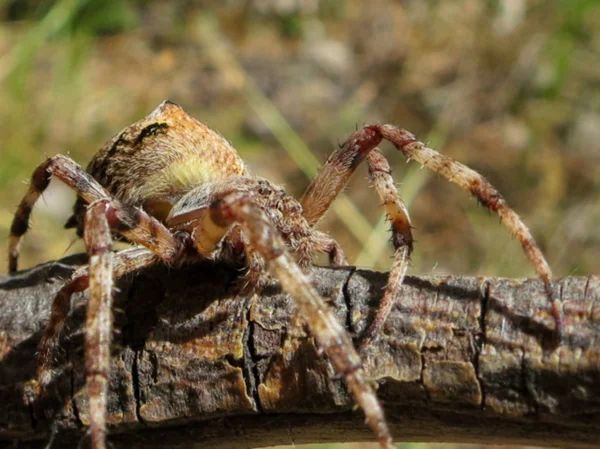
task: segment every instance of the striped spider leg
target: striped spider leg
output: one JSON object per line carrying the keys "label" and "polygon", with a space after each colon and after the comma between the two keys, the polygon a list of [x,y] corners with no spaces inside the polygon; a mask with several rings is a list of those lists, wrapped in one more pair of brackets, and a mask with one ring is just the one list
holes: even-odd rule
{"label": "striped spider leg", "polygon": [[[51,314],[38,348],[38,369],[37,378],[44,395],[53,378],[52,362],[56,344],[70,310],[72,294],[90,288],[90,296],[86,318],[85,349],[86,388],[88,393],[90,412],[90,430],[93,449],[105,449],[107,392],[110,367],[110,343],[112,332],[112,295],[113,275],[118,276],[161,259],[169,263],[178,258],[183,251],[183,244],[161,224],[141,210],[134,208],[127,209],[117,200],[111,199],[106,191],[82,168],[69,158],[58,155],[45,161],[34,172],[29,189],[19,206],[12,223],[9,250],[9,264],[11,272],[16,272],[21,239],[27,230],[32,209],[35,203],[49,184],[50,178],[54,176],[76,191],[79,196],[91,204],[85,212],[84,236],[87,252],[90,257],[89,266],[76,271],[60,290],[52,302]],[[131,241],[146,245],[149,249],[134,248],[118,254],[113,262],[111,250],[111,228],[117,230]]]}

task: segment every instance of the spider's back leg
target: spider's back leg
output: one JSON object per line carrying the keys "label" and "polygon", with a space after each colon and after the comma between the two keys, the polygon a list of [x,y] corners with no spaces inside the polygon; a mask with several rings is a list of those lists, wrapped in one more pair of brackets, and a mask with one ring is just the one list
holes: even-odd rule
{"label": "spider's back leg", "polygon": [[391,169],[387,160],[379,150],[376,148],[367,154],[370,178],[379,195],[391,225],[392,237],[392,243],[395,250],[394,261],[389,276],[386,290],[375,316],[363,335],[360,346],[361,352],[365,349],[373,338],[378,335],[395,302],[396,295],[405,278],[410,262],[410,258],[413,248],[413,239],[411,229],[411,224],[407,208],[398,193],[391,173]]}
{"label": "spider's back leg", "polygon": [[68,157],[58,155],[48,159],[35,170],[27,193],[19,205],[11,226],[9,248],[9,270],[12,274],[17,270],[20,244],[23,236],[27,231],[30,217],[34,204],[48,186],[51,177],[56,177],[74,190],[77,195],[89,204],[102,200],[110,200],[111,208],[107,211],[110,227],[124,236],[131,241],[145,246],[158,254],[163,260],[168,261],[176,259],[181,251],[181,245],[162,223],[139,208],[127,207],[119,201],[111,198],[102,186],[80,166]]}
{"label": "spider's back leg", "polygon": [[452,159],[429,148],[423,143],[417,140],[410,132],[391,125],[374,125],[366,128],[362,131],[376,132],[390,142],[408,158],[418,162],[471,193],[482,205],[499,216],[501,222],[520,243],[527,257],[544,283],[547,295],[551,305],[551,312],[555,322],[555,341],[560,342],[563,326],[562,309],[555,295],[552,283],[553,279],[550,267],[530,231],[518,215],[507,203],[500,193],[483,176],[466,166]]}
{"label": "spider's back leg", "polygon": [[72,294],[90,288],[86,324],[85,351],[86,387],[89,400],[89,410],[92,445],[94,449],[105,448],[105,421],[110,361],[110,340],[112,333],[112,278],[118,278],[127,273],[152,264],[160,260],[155,254],[143,247],[130,248],[113,255],[107,250],[110,236],[101,217],[105,212],[105,204],[97,203],[86,213],[94,223],[92,231],[87,233],[86,246],[90,255],[90,265],[77,270],[70,279],[60,290],[53,301],[51,315],[38,349],[38,370],[37,377],[43,395],[54,378],[52,367],[58,337],[69,312]]}
{"label": "spider's back leg", "polygon": [[316,224],[327,210],[337,195],[345,185],[359,163],[365,158],[369,159],[369,155],[383,139],[388,140],[409,159],[413,159],[471,193],[487,209],[498,214],[502,223],[520,243],[527,257],[544,283],[551,306],[551,312],[555,322],[555,333],[556,341],[560,341],[563,324],[561,307],[556,299],[552,283],[552,272],[544,256],[529,230],[520,218],[509,206],[497,190],[480,174],[458,162],[429,148],[407,131],[391,125],[370,125],[352,134],[329,158],[324,166],[308,188],[301,200],[306,216],[310,223]]}
{"label": "spider's back leg", "polygon": [[[85,266],[74,272],[69,280],[61,288],[53,300],[49,319],[38,347],[37,365],[38,365],[37,379],[43,391],[51,382],[53,377],[52,366],[56,346],[65,321],[70,311],[71,301],[71,295],[88,289],[90,281],[89,267]],[[159,260],[155,254],[143,247],[136,247],[121,251],[114,256],[114,266],[113,270],[114,278],[118,278],[128,272],[133,271],[152,264]]]}

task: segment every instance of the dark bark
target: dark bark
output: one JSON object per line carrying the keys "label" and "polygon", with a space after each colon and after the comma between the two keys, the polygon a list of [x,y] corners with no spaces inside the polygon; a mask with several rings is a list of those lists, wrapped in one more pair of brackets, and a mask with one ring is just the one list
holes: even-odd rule
{"label": "dark bark", "polygon": [[[359,410],[354,412],[342,379],[331,378],[328,366],[293,318],[291,301],[274,287],[255,297],[236,297],[235,269],[204,264],[175,269],[157,266],[120,281],[115,312],[116,328],[109,406],[110,442],[116,447],[258,447],[279,444],[339,441],[373,441]],[[384,405],[396,441],[457,441],[581,447],[596,447],[600,441],[600,277],[562,279],[558,289],[566,318],[565,336],[559,346],[552,344],[553,321],[541,281],[455,277],[408,277],[381,337],[374,342],[364,360],[369,374],[380,384],[378,393]],[[49,397],[38,398],[34,381],[36,348],[54,294],[62,283],[48,280],[70,274],[69,261],[35,268],[13,277],[0,278],[0,446],[44,447],[53,428],[56,435],[53,448],[72,447],[80,440],[87,421],[82,358],[81,324],[85,307],[84,296],[77,294],[56,361],[56,376]],[[386,282],[386,275],[349,268],[316,268],[314,281],[354,337],[359,338],[373,314]]]}

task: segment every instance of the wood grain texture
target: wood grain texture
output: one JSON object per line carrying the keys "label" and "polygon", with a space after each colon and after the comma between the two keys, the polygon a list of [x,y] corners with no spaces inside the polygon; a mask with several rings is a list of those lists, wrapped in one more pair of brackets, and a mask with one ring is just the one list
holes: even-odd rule
{"label": "wood grain texture", "polygon": [[[117,448],[263,447],[268,445],[342,441],[373,441],[361,411],[354,411],[342,379],[336,379],[293,313],[293,304],[274,284],[257,297],[236,296],[236,271],[229,267],[200,264],[177,269],[157,266],[121,280],[115,302],[115,333],[108,418],[110,443]],[[501,443],[592,448],[600,443],[600,277],[567,277],[557,283],[566,323],[564,339],[558,347],[552,345],[553,318],[540,280],[458,277],[409,277],[380,337],[374,341],[364,356],[367,372],[379,385],[378,395],[383,401],[395,441],[449,441]],[[34,380],[36,348],[54,295],[79,258],[75,257],[31,269],[12,277],[0,277],[0,447],[43,448],[54,430],[53,448],[74,447],[82,438],[88,418],[83,372],[81,323],[85,313],[85,295],[76,295],[57,358],[51,396],[39,398]],[[354,337],[359,338],[372,318],[386,284],[386,275],[349,268],[315,268],[313,276],[318,289]]]}

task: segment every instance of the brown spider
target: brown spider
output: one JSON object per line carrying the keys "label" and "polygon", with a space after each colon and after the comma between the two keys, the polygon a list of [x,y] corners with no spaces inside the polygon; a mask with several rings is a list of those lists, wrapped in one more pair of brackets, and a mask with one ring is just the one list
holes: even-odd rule
{"label": "brown spider", "polygon": [[[344,377],[355,400],[363,409],[368,423],[382,447],[392,449],[392,440],[382,409],[362,367],[361,360],[345,330],[328,309],[305,273],[315,252],[327,253],[332,264],[345,264],[344,255],[335,240],[314,228],[362,160],[367,159],[370,175],[392,224],[392,240],[396,253],[387,288],[378,312],[363,338],[362,348],[378,333],[394,302],[394,296],[406,273],[412,248],[411,226],[407,211],[395,188],[388,163],[376,147],[385,138],[410,159],[414,159],[469,191],[488,209],[497,213],[503,223],[520,242],[527,256],[545,283],[558,333],[561,325],[560,308],[553,296],[551,271],[528,229],[492,186],[478,173],[428,148],[408,132],[390,125],[367,126],[356,132],[332,154],[299,202],[265,179],[252,176],[232,146],[221,136],[190,116],[174,103],[165,101],[149,115],[118,134],[95,155],[86,171],[69,158],[59,155],[49,158],[34,171],[29,189],[17,210],[11,229],[9,253],[10,272],[16,272],[21,238],[26,231],[33,206],[53,176],[74,189],[78,196],[73,215],[66,224],[67,228],[76,227],[79,235],[84,237],[90,265],[76,271],[54,299],[50,318],[39,346],[37,378],[43,392],[51,382],[53,353],[70,307],[70,298],[73,293],[90,288],[85,343],[86,386],[89,398],[92,448],[105,449],[107,393],[112,329],[111,294],[113,279],[133,270],[159,262],[178,264],[185,260],[202,258],[241,261],[247,266],[247,288],[258,288],[269,275],[273,275],[293,298],[320,348],[326,353],[338,374]],[[140,245],[117,253],[111,252],[112,235]]]}

